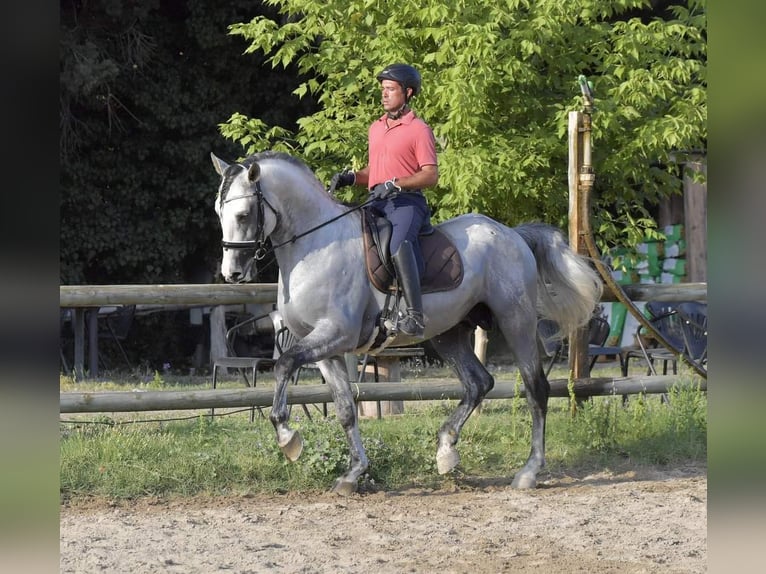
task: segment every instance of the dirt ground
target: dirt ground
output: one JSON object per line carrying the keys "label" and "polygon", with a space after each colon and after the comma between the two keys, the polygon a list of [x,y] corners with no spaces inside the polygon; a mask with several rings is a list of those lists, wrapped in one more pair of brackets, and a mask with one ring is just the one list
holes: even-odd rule
{"label": "dirt ground", "polygon": [[199,498],[171,501],[150,499],[127,503],[91,501],[62,505],[60,523],[60,572],[65,573],[276,573],[513,573],[698,573],[707,572],[707,469],[696,467],[671,470],[646,469],[618,474],[606,473],[580,477],[546,475],[537,490],[513,491],[509,481],[465,479],[444,490],[417,489],[361,494],[344,499],[332,494],[260,496],[232,498]]}

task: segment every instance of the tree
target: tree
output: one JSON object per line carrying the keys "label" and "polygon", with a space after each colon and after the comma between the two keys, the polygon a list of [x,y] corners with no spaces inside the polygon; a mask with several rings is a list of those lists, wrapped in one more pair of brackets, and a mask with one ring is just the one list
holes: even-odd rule
{"label": "tree", "polygon": [[265,120],[236,112],[221,127],[221,134],[242,144],[247,154],[267,148],[280,149],[302,157],[325,182],[335,170],[345,166],[362,167],[366,162],[366,127],[381,111],[375,74],[389,63],[400,61],[415,64],[423,74],[423,89],[412,107],[432,125],[437,139],[441,178],[437,188],[425,191],[437,221],[468,211],[480,211],[511,225],[527,220],[544,220],[564,226],[567,212],[567,114],[581,107],[575,79],[585,73],[595,85],[597,111],[594,120],[594,164],[597,172],[593,226],[603,242],[636,242],[653,223],[646,208],[660,198],[680,191],[679,174],[670,154],[706,147],[706,21],[704,0],[650,4],[647,0],[500,1],[464,0],[413,2],[401,0],[266,0],[279,11],[279,16],[261,16],[230,26],[230,32],[249,41],[247,52],[264,55],[274,68],[295,66],[305,78],[293,93],[297,98],[313,97],[320,108],[298,120],[298,129],[290,132]]}
{"label": "tree", "polygon": [[297,87],[295,70],[274,72],[260,60],[242,59],[243,41],[225,34],[228,23],[265,12],[262,4],[239,0],[216,3],[193,0],[130,2],[124,0],[62,1],[60,53],[61,283],[70,284],[193,282],[207,270],[212,273],[220,256],[220,229],[212,206],[218,181],[209,160],[210,150],[223,155],[236,154],[239,146],[222,138],[216,128],[235,110],[259,115],[272,124],[291,126],[298,115],[310,112],[311,100],[285,102],[283,96]]}

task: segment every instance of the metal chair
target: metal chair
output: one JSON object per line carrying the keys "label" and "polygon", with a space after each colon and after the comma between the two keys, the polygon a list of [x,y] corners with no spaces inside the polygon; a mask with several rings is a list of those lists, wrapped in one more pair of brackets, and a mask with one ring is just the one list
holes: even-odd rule
{"label": "metal chair", "polygon": [[[621,368],[623,364],[623,348],[616,346],[604,346],[611,329],[607,320],[601,316],[593,315],[589,321],[588,326],[588,355],[590,359],[589,370],[592,370],[599,356],[616,355],[620,361]],[[554,321],[547,319],[540,319],[538,323],[538,334],[541,352],[549,361],[545,369],[546,376],[548,376],[554,363],[558,362],[564,354],[567,346],[567,339],[555,339],[554,335],[558,330],[558,326]]]}
{"label": "metal chair", "polygon": [[684,340],[684,352],[687,359],[693,362],[706,372],[707,358],[707,335],[708,333],[707,304],[698,302],[683,302],[678,305],[677,311],[681,319],[681,327]]}
{"label": "metal chair", "polygon": [[[297,339],[293,333],[286,326],[281,315],[277,310],[271,313],[275,329],[275,348],[274,355],[275,361],[281,354],[292,346]],[[310,363],[298,369],[294,374],[292,384],[298,385],[300,377],[304,369],[308,368],[319,369],[314,363]],[[321,410],[318,405],[314,405],[317,410],[325,417],[327,417],[327,403],[322,403]],[[306,404],[302,404],[301,406],[308,418],[311,420],[311,415]],[[320,374],[322,384],[326,383],[323,376]],[[287,407],[291,410],[291,406]]]}
{"label": "metal chair", "polygon": [[[226,344],[230,355],[216,358],[213,365],[213,378],[212,385],[213,389],[217,388],[218,374],[221,368],[237,368],[247,386],[256,387],[258,373],[273,369],[279,356],[295,342],[295,337],[284,324],[282,316],[278,309],[267,314],[250,317],[237,323],[226,332]],[[266,318],[270,318],[274,331],[274,346],[269,355],[253,356],[237,356],[234,347],[234,343],[236,336],[254,327],[257,322]],[[262,407],[252,407],[249,421],[254,422],[256,408],[263,418]],[[302,369],[298,369],[291,384],[297,385]],[[310,420],[311,416],[306,405],[301,406]],[[247,377],[249,371],[252,377],[252,385]],[[323,410],[326,417],[326,403]],[[209,412],[214,416],[214,408]]]}
{"label": "metal chair", "polygon": [[678,355],[684,352],[685,344],[682,328],[682,320],[677,311],[677,303],[650,301],[645,305],[649,320],[657,330],[672,346],[674,350],[669,350],[662,346],[647,332],[643,325],[638,325],[635,336],[639,349],[629,349],[623,353],[622,375],[627,377],[631,359],[644,359],[647,364],[647,375],[657,375],[654,365],[655,361],[663,361],[663,375],[668,375],[668,365],[671,365],[673,374],[677,374],[677,363]]}
{"label": "metal chair", "polygon": [[540,319],[537,326],[538,338],[538,348],[543,361],[548,360],[545,370],[546,377],[548,376],[554,364],[560,360],[564,352],[565,343],[564,339],[558,338],[555,336],[559,329],[555,321],[548,319]]}
{"label": "metal chair", "polygon": [[[229,356],[217,357],[214,361],[212,373],[212,389],[217,388],[219,369],[226,368],[237,368],[246,386],[255,387],[258,372],[272,368],[275,362],[274,349],[267,354],[256,356],[236,356],[234,339],[248,330],[254,329],[257,322],[270,317],[270,313],[257,316],[253,316],[235,323],[226,333],[225,340]],[[249,421],[254,422],[255,407],[252,407]],[[247,375],[248,369],[252,374],[252,385]],[[262,407],[257,407],[259,412],[263,417]],[[214,415],[212,407],[209,414]]]}
{"label": "metal chair", "polygon": [[[118,308],[102,317],[99,317],[98,326],[98,334],[99,340],[111,341],[117,348],[121,354],[129,370],[133,369],[132,364],[122,344],[122,343],[128,336],[134,321],[136,305],[125,305]],[[106,353],[99,351],[99,361],[105,369],[108,367]]]}
{"label": "metal chair", "polygon": [[596,316],[591,318],[589,325],[589,341],[588,354],[591,359],[589,370],[592,370],[599,356],[616,356],[620,362],[621,370],[623,363],[623,348],[619,346],[610,346],[604,345],[609,336],[611,329],[608,321],[602,317]]}

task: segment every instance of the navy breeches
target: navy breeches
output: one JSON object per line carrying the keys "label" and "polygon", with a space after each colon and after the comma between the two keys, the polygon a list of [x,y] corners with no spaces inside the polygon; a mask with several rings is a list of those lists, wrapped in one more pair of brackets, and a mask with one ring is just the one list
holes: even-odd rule
{"label": "navy breeches", "polygon": [[420,274],[424,272],[425,266],[421,253],[418,236],[421,231],[430,222],[430,213],[424,196],[420,193],[404,193],[394,195],[386,199],[375,201],[369,206],[381,216],[391,221],[393,228],[390,244],[390,254],[395,254],[403,241],[408,240],[413,246]]}

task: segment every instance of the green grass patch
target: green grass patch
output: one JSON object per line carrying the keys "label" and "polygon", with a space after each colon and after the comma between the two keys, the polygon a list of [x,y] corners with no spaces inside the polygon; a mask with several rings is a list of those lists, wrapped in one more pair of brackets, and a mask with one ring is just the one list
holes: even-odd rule
{"label": "green grass patch", "polygon": [[[208,494],[214,495],[327,490],[348,465],[348,454],[344,432],[332,414],[325,420],[315,413],[310,421],[298,407],[293,409],[292,427],[300,430],[304,440],[304,453],[295,464],[286,460],[276,445],[273,427],[266,418],[250,423],[246,412],[213,418],[204,413],[186,420],[132,422],[141,420],[137,414],[68,417],[76,422],[61,423],[60,451],[60,488],[62,497],[99,496],[114,498]],[[597,397],[585,402],[572,417],[568,398],[550,400],[546,442],[548,472],[555,474],[589,473],[629,466],[705,464],[707,435],[707,394],[689,389],[671,391],[664,403],[659,396],[632,396],[624,406],[621,397]],[[371,464],[362,488],[391,490],[415,485],[437,487],[455,479],[454,475],[438,476],[435,461],[437,431],[458,401],[407,402],[405,415],[360,421],[362,436]],[[491,400],[465,424],[458,447],[462,457],[457,476],[508,478],[523,465],[530,450],[530,418],[524,398]],[[155,418],[168,413],[150,413]]]}

